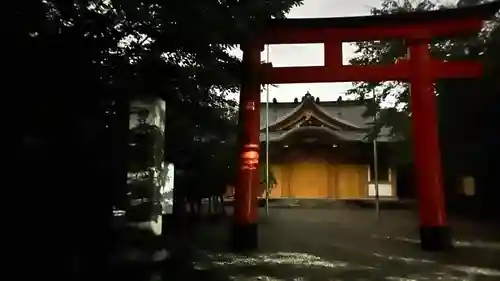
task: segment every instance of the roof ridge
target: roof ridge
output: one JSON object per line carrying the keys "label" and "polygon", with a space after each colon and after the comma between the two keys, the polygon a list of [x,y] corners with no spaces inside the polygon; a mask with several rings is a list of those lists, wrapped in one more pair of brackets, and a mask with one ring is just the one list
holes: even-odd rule
{"label": "roof ridge", "polygon": [[[306,98],[301,101],[298,105],[293,108],[290,108],[290,111],[283,115],[279,118],[271,123],[260,126],[260,130],[265,130],[266,126],[270,127],[275,125],[286,120],[301,110],[307,105],[312,105],[315,109],[329,117],[335,121],[356,129],[364,129],[364,127],[355,124],[350,121],[332,115],[324,109],[325,107],[318,104],[312,99],[308,99]],[[370,101],[368,100],[361,100],[359,105],[362,105]],[[335,102],[339,104],[338,108],[343,106],[340,104],[344,102]]]}
{"label": "roof ridge", "polygon": [[[345,105],[364,105],[372,101],[373,99],[371,98],[369,99],[358,99],[352,100],[332,101],[320,101],[319,103],[315,102],[313,102],[319,106],[325,105],[323,104],[332,105],[342,106]],[[299,102],[297,103],[293,101],[287,102],[289,101],[283,102],[277,102],[277,103],[270,101],[269,104],[272,105],[291,105],[296,104],[294,105],[299,106],[304,102]],[[265,104],[268,102],[262,101],[261,100],[260,104]]]}

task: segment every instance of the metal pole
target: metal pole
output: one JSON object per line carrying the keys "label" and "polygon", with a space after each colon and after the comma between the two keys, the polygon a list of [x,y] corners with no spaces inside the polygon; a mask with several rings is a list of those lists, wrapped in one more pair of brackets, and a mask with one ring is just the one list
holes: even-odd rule
{"label": "metal pole", "polygon": [[[266,140],[265,154],[266,158],[266,180],[265,199],[266,217],[269,217],[269,83],[266,87],[266,122],[265,120],[266,126],[265,132]],[[270,59],[269,45],[267,45],[267,47],[266,62],[269,63]]]}
{"label": "metal pole", "polygon": [[380,217],[380,209],[379,190],[378,171],[378,159],[377,146],[377,142],[375,138],[373,141],[374,162],[374,170],[375,190],[375,199],[376,215],[377,221]]}
{"label": "metal pole", "polygon": [[[380,209],[379,190],[378,169],[378,158],[377,147],[377,143],[378,133],[373,140],[373,145],[374,165],[374,170],[375,190],[375,197],[376,217],[378,221],[380,218]],[[374,118],[374,123],[378,122],[377,121],[378,111],[377,111]],[[377,102],[378,104],[378,99],[376,97],[375,88],[374,90],[374,94],[375,102]]]}

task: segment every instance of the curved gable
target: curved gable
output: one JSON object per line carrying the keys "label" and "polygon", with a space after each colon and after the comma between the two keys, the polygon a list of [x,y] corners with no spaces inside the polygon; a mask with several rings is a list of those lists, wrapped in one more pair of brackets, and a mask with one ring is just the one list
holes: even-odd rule
{"label": "curved gable", "polygon": [[[274,122],[269,124],[269,130],[274,131],[283,131],[292,129],[303,125],[309,121],[314,121],[315,126],[323,126],[338,130],[361,130],[366,129],[366,127],[362,127],[340,117],[331,115],[328,111],[324,110],[321,106],[314,102],[314,100],[310,94],[306,94],[301,103],[299,104],[288,113],[280,117]],[[265,124],[261,126],[261,130],[265,130]]]}

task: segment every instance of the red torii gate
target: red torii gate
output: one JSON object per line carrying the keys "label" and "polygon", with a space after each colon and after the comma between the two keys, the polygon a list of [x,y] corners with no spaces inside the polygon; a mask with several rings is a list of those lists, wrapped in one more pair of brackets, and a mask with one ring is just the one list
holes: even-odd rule
{"label": "red torii gate", "polygon": [[[245,72],[241,85],[239,126],[242,126],[239,137],[240,153],[237,185],[235,191],[235,206],[232,232],[233,246],[235,250],[250,250],[257,247],[257,227],[258,211],[257,198],[259,191],[259,175],[257,167],[259,160],[260,84],[336,82],[402,80],[411,82],[411,95],[414,148],[418,193],[421,245],[424,250],[440,250],[451,248],[451,235],[447,222],[443,187],[435,99],[433,82],[438,79],[451,78],[473,78],[482,76],[482,64],[477,61],[455,61],[447,62],[430,58],[429,43],[434,38],[476,33],[482,28],[484,20],[493,16],[500,9],[500,2],[496,1],[488,4],[464,8],[427,12],[417,12],[391,15],[360,17],[320,19],[298,19],[270,20],[264,28],[254,33],[242,47]],[[342,65],[342,42],[388,39],[386,38],[401,38],[406,40],[409,51],[409,59],[393,64],[362,66]],[[274,67],[267,65],[262,65],[260,56],[265,44],[292,44],[295,43],[324,43],[325,55],[325,66],[303,67]]]}

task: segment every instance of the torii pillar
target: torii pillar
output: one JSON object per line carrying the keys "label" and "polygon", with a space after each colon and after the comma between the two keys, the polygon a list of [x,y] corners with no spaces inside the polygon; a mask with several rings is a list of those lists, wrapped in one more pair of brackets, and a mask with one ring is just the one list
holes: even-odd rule
{"label": "torii pillar", "polygon": [[238,153],[237,174],[237,180],[235,188],[235,192],[234,211],[232,229],[232,246],[235,251],[248,251],[256,249],[258,245],[258,202],[257,198],[259,193],[259,171],[258,167],[259,163],[260,139],[260,87],[261,83],[259,78],[261,59],[260,55],[263,50],[264,45],[255,41],[251,41],[242,45],[243,57],[243,72],[241,86],[239,109],[238,140],[239,149]]}
{"label": "torii pillar", "polygon": [[410,84],[410,94],[412,113],[413,146],[418,195],[420,228],[421,245],[424,250],[444,250],[452,248],[451,232],[447,222],[445,199],[443,186],[441,156],[439,142],[437,112],[434,83],[435,78],[431,72],[432,61],[429,46],[430,38],[424,38],[407,40],[409,46]]}

